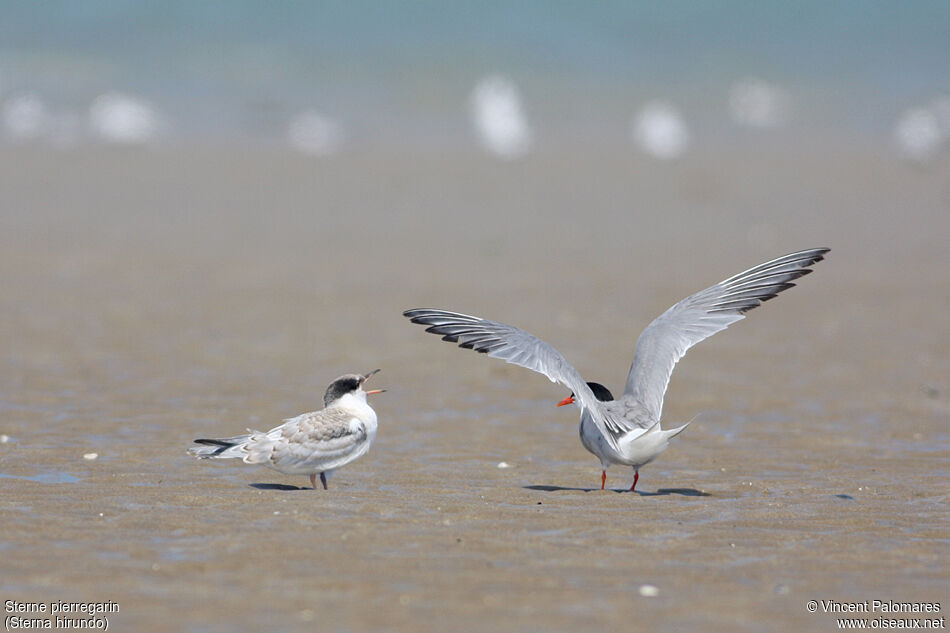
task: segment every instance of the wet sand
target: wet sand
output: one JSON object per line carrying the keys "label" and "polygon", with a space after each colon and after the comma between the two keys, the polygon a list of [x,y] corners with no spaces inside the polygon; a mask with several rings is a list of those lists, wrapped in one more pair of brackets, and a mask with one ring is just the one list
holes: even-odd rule
{"label": "wet sand", "polygon": [[[806,611],[808,600],[947,601],[950,415],[950,193],[945,164],[913,169],[872,147],[831,142],[821,147],[728,147],[669,165],[652,164],[624,148],[553,147],[518,164],[501,164],[477,154],[359,150],[322,162],[262,148],[86,149],[66,152],[11,147],[0,152],[0,433],[9,437],[0,447],[0,599],[115,602],[111,631],[337,630],[342,631],[836,631],[833,615]],[[621,390],[638,333],[651,319],[683,296],[772,257],[811,246],[832,246],[830,257],[793,289],[689,352],[674,374],[663,412],[668,425],[698,417],[658,460],[642,470],[637,493],[628,493],[632,472],[614,467],[601,493],[599,464],[577,441],[577,410],[553,405],[568,394],[539,375],[443,343],[399,316],[407,307],[445,307],[514,323],[555,344],[587,378]],[[341,373],[378,368],[380,431],[370,455],[336,473],[328,491],[305,489],[307,479],[236,464],[200,463],[184,453],[194,437],[231,435],[319,407],[325,384]]]}

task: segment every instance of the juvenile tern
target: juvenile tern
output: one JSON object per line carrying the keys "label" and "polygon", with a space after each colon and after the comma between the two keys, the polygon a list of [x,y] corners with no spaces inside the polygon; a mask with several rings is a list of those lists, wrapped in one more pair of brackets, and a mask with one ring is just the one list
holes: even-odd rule
{"label": "juvenile tern", "polygon": [[670,439],[682,432],[690,423],[664,431],[660,423],[664,396],[675,364],[694,345],[744,318],[745,313],[795,285],[793,281],[812,272],[810,267],[822,260],[829,248],[814,248],[783,256],[756,266],[690,296],[675,304],[652,322],[640,335],[622,396],[616,400],[608,389],[599,383],[585,382],[579,373],[554,347],[523,330],[503,323],[441,309],[412,309],[402,313],[414,323],[430,326],[425,331],[439,335],[445,340],[538,372],[573,391],[557,405],[576,404],[581,410],[579,434],[583,446],[600,459],[602,466],[601,490],[605,487],[606,471],[611,464],[631,466],[635,474],[630,491],[634,491],[639,477],[639,469],[653,460],[668,446]]}
{"label": "juvenile tern", "polygon": [[248,434],[222,439],[196,439],[195,443],[204,445],[190,448],[187,452],[201,459],[221,459],[238,458],[249,464],[261,464],[285,474],[308,474],[314,490],[318,473],[324,489],[327,489],[327,477],[336,469],[346,465],[367,453],[377,433],[377,415],[367,402],[368,395],[384,392],[384,388],[364,391],[362,387],[368,379],[380,370],[376,369],[364,375],[352,374],[342,375],[329,385],[324,396],[324,409],[284,420],[282,424],[265,433],[248,429]]}

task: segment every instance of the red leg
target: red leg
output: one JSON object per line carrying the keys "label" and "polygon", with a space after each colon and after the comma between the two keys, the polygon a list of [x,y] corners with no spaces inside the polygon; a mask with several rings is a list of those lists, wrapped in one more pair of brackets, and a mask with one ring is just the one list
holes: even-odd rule
{"label": "red leg", "polygon": [[606,472],[604,469],[602,472],[602,483],[601,490],[604,490],[605,488],[606,476]]}
{"label": "red leg", "polygon": [[327,481],[325,474],[322,471],[320,474],[320,479],[322,483],[324,490],[328,490]]}
{"label": "red leg", "polygon": [[311,473],[310,477],[310,481],[313,489],[316,490],[316,483],[315,479],[316,475]]}
{"label": "red leg", "polygon": [[631,492],[635,491],[635,488],[639,478],[639,474],[638,470],[635,470],[635,477],[633,483],[633,484],[630,490]]}

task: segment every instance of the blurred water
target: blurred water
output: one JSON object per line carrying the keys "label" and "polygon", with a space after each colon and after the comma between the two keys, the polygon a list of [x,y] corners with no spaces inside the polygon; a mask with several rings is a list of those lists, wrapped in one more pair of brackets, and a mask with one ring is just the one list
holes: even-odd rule
{"label": "blurred water", "polygon": [[[7,598],[29,601],[68,598],[122,603],[121,630],[164,631],[172,609],[178,630],[296,630],[319,615],[321,630],[380,631],[456,630],[601,630],[708,631],[817,629],[802,603],[816,596],[873,596],[916,601],[945,593],[946,496],[950,361],[948,231],[946,162],[902,166],[887,149],[919,162],[945,156],[950,136],[950,4],[934,2],[664,3],[475,3],[23,2],[0,2],[0,510],[0,586]],[[577,413],[553,406],[568,393],[536,374],[448,346],[403,320],[402,310],[432,304],[518,324],[556,345],[587,378],[620,388],[641,328],[676,300],[769,257],[819,244],[835,249],[814,277],[689,353],[676,369],[666,400],[666,421],[695,422],[642,476],[639,495],[628,494],[630,469],[610,469],[607,493],[600,493],[600,466],[577,441]],[[369,455],[338,473],[327,494],[299,488],[307,479],[236,464],[200,464],[184,453],[193,438],[267,427],[317,406],[332,376],[382,367],[379,438]],[[170,144],[154,150],[100,148],[104,145]],[[495,77],[487,99],[474,99],[481,81]],[[673,160],[655,160],[643,148],[667,148]],[[489,161],[474,150],[482,147],[509,162]],[[404,151],[424,142],[449,151]],[[828,143],[794,146],[810,135]]]}
{"label": "blurred water", "polygon": [[[77,111],[86,113],[98,96],[118,91],[151,102],[180,138],[284,138],[293,115],[312,108],[369,140],[471,141],[465,105],[478,79],[492,73],[503,73],[519,86],[528,115],[539,119],[539,135],[588,135],[600,129],[621,136],[636,109],[650,99],[673,99],[691,124],[729,129],[730,86],[746,77],[757,77],[788,93],[792,118],[818,130],[832,128],[886,135],[903,109],[945,93],[950,85],[950,4],[936,0],[913,2],[804,2],[628,3],[543,2],[458,4],[341,2],[289,3],[93,0],[86,2],[3,3],[0,25],[0,101],[22,94],[36,95],[47,111],[64,113],[68,123]],[[19,102],[18,134],[32,134],[37,108],[29,111]]]}
{"label": "blurred water", "polygon": [[[913,601],[945,594],[946,494],[950,333],[943,323],[950,283],[945,172],[902,168],[895,159],[855,147],[829,152],[789,152],[786,147],[702,153],[698,136],[681,158],[662,163],[642,155],[628,141],[629,113],[620,119],[618,147],[551,152],[540,115],[536,149],[504,164],[471,152],[350,151],[350,126],[339,153],[323,160],[282,150],[178,147],[138,150],[0,148],[0,315],[0,514],[0,590],[15,600],[112,600],[122,605],[122,629],[164,631],[172,607],[185,631],[297,630],[320,614],[321,630],[414,631],[466,629],[571,631],[594,630],[716,631],[815,629],[802,603],[816,595],[871,595]],[[400,317],[406,308],[435,304],[517,324],[556,345],[586,378],[621,389],[639,330],[676,300],[759,261],[809,244],[833,245],[832,257],[797,287],[691,351],[676,368],[666,400],[666,420],[694,423],[640,478],[640,494],[628,494],[630,469],[612,468],[602,494],[599,463],[577,441],[577,413],[553,406],[568,393],[537,374],[442,343]],[[184,453],[193,438],[277,425],[281,419],[315,408],[333,375],[381,367],[378,440],[369,455],[339,472],[327,493],[300,488],[309,481],[240,463],[202,464]],[[315,150],[329,136],[310,117]],[[468,130],[467,86],[458,104],[461,123]],[[159,112],[168,106],[153,95],[137,96]],[[294,111],[334,118],[328,107]],[[64,107],[43,94],[46,113]],[[517,82],[530,112],[530,88]]]}
{"label": "blurred water", "polygon": [[79,478],[69,474],[60,472],[44,472],[40,474],[31,476],[15,475],[0,473],[0,478],[18,479],[47,484],[73,483],[80,482]]}

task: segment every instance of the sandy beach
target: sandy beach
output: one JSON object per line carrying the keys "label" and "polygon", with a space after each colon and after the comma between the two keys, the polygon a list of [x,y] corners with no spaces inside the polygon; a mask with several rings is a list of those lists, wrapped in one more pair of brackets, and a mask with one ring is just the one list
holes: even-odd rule
{"label": "sandy beach", "polygon": [[[520,161],[504,163],[469,150],[407,152],[363,144],[324,161],[264,146],[47,149],[5,146],[0,151],[0,472],[0,599],[27,602],[115,602],[110,631],[155,631],[834,631],[836,615],[808,610],[809,600],[938,602],[948,610],[948,466],[950,462],[950,187],[946,160],[922,167],[904,164],[876,145],[830,138],[820,143],[708,145],[669,165],[651,162],[627,148],[553,144]],[[777,255],[818,245],[833,250],[799,285],[689,352],[674,373],[665,404],[664,425],[696,419],[659,459],[642,470],[637,493],[627,493],[633,473],[615,466],[601,493],[599,464],[577,440],[577,410],[553,406],[568,393],[542,376],[444,344],[400,316],[407,307],[442,307],[514,323],[552,343],[588,378],[621,392],[638,334],[657,314],[692,292]],[[310,490],[308,480],[239,464],[198,462],[184,452],[195,437],[225,437],[319,408],[325,386],[339,374],[377,369],[379,436],[369,455],[336,473],[328,491]]]}

